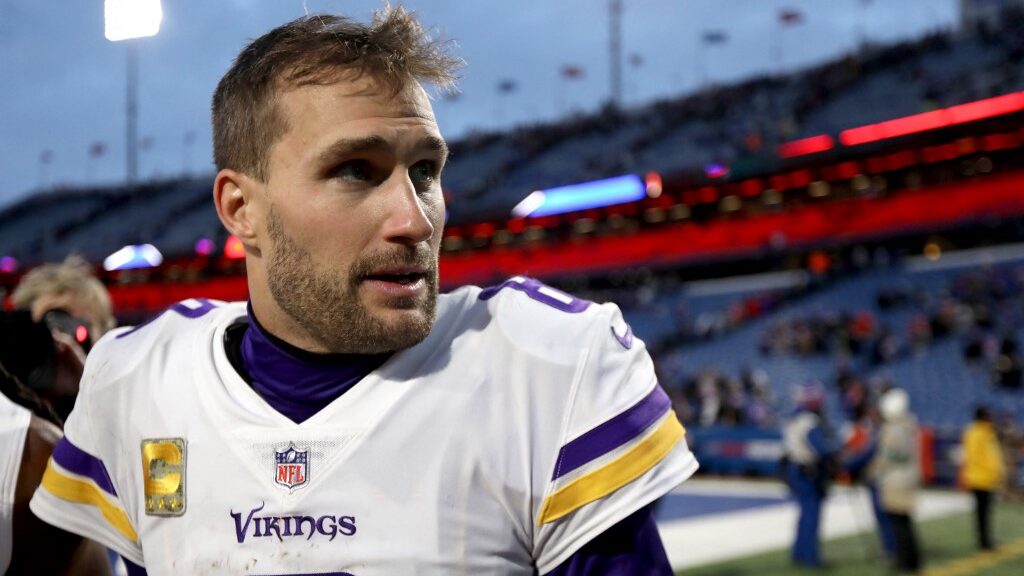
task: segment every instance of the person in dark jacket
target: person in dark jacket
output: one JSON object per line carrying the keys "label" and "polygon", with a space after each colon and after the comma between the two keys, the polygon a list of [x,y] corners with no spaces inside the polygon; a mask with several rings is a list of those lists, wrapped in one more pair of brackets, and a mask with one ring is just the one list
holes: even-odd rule
{"label": "person in dark jacket", "polygon": [[800,388],[797,393],[795,412],[783,429],[783,441],[786,459],[784,472],[789,486],[799,506],[800,510],[796,536],[792,550],[792,561],[798,565],[818,568],[823,565],[819,549],[819,529],[821,510],[827,494],[827,488],[834,471],[838,449],[823,417],[824,403],[824,391],[820,384],[812,383]]}

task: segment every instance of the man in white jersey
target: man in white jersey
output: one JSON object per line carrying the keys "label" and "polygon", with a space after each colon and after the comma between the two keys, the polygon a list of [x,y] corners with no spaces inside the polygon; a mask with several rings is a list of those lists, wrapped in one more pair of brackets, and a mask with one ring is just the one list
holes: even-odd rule
{"label": "man in white jersey", "polygon": [[116,331],[99,343],[88,359],[81,395],[31,507],[43,519],[98,540],[122,553],[134,573],[162,574],[671,574],[649,505],[692,474],[697,466],[644,347],[613,305],[590,304],[521,276],[485,290],[469,287],[438,297],[438,255],[445,212],[439,178],[448,153],[421,82],[448,87],[458,62],[404,10],[388,8],[367,25],[332,16],[308,16],[273,30],[245,48],[214,94],[215,204],[223,224],[245,245],[250,303],[191,300],[176,305],[145,326]]}

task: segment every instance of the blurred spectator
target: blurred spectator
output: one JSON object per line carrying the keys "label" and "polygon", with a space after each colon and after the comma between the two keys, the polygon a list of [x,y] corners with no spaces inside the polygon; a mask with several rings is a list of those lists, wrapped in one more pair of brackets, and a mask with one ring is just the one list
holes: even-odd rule
{"label": "blurred spectator", "polygon": [[822,561],[819,550],[819,527],[821,511],[835,467],[838,448],[824,419],[824,389],[819,383],[811,382],[797,389],[795,401],[797,408],[793,416],[785,425],[783,431],[783,444],[785,455],[784,473],[788,484],[800,507],[796,537],[792,549],[791,558],[795,564],[808,567],[822,567]]}
{"label": "blurred spectator", "polygon": [[45,264],[33,269],[22,278],[11,297],[13,308],[30,311],[34,321],[42,321],[46,313],[55,310],[62,310],[75,319],[80,320],[87,330],[88,336],[87,342],[80,342],[87,347],[94,343],[105,333],[116,325],[109,294],[103,285],[93,274],[91,266],[84,260],[76,256],[70,256],[60,263]]}
{"label": "blurred spectator", "polygon": [[[0,354],[0,358],[11,372],[53,406],[61,419],[66,418],[74,404],[86,352],[101,336],[115,325],[110,298],[105,288],[93,274],[90,266],[82,259],[72,256],[61,263],[47,264],[37,267],[24,276],[12,294],[11,299],[16,313],[9,318],[16,318],[19,311],[49,332],[49,339],[43,334],[33,341],[28,333],[38,333],[39,329],[28,324],[22,324],[24,333],[3,335],[9,347]],[[39,358],[33,362],[28,362],[28,358]]]}
{"label": "blurred spectator", "polygon": [[863,378],[859,376],[851,376],[840,381],[839,387],[841,404],[847,417],[853,420],[857,419],[858,415],[863,414],[866,410],[869,400],[869,390]]}
{"label": "blurred spectator", "polygon": [[709,426],[715,424],[718,420],[722,405],[716,374],[712,372],[706,372],[697,377],[696,383],[696,389],[698,405],[698,421],[700,425]]}
{"label": "blurred spectator", "polygon": [[976,330],[969,338],[963,350],[963,356],[966,363],[971,364],[980,363],[984,358],[984,335]]}
{"label": "blurred spectator", "polygon": [[686,380],[675,399],[677,415],[684,424],[702,426],[754,426],[767,428],[777,425],[775,401],[767,374],[762,370],[744,370],[739,379],[728,377],[713,369],[707,369]]}
{"label": "blurred spectator", "polygon": [[925,315],[921,314],[915,314],[911,319],[909,324],[908,331],[909,342],[915,354],[920,355],[926,353],[927,349],[931,344],[933,339],[932,328],[930,323]]}
{"label": "blurred spectator", "polygon": [[999,342],[999,353],[994,363],[992,376],[996,385],[1009,389],[1020,389],[1022,385],[1022,369],[1021,358],[1018,348],[1018,342],[1011,331],[1006,331]]}
{"label": "blurred spectator", "polygon": [[991,504],[993,496],[1003,485],[1005,471],[1003,457],[990,410],[985,407],[979,407],[976,411],[973,423],[966,428],[963,434],[962,441],[964,459],[961,472],[963,484],[972,491],[976,502],[976,516],[978,544],[981,549],[993,549],[994,545],[991,533]]}
{"label": "blurred spectator", "polygon": [[83,346],[87,347],[113,325],[109,296],[82,260],[70,259],[63,263],[43,266],[27,274],[13,296],[18,311],[0,316],[0,571],[15,574],[111,574],[107,554],[100,545],[41,522],[29,511],[29,500],[41,481],[52,451],[61,435],[59,425],[73,406],[84,361]]}
{"label": "blurred spectator", "polygon": [[[863,408],[852,422],[843,449],[845,457],[843,467],[853,481],[860,479],[877,453],[880,417],[876,406],[872,405]],[[882,505],[876,478],[867,477],[865,483],[867,487],[882,549],[886,557],[891,560],[896,558],[896,544],[890,521]]]}
{"label": "blurred spectator", "polygon": [[762,334],[760,346],[761,353],[765,355],[785,355],[810,356],[834,353],[841,357],[869,353],[873,364],[886,364],[896,359],[902,354],[904,346],[888,326],[879,326],[872,312],[861,310],[853,314],[831,312],[817,312],[806,317],[786,318],[775,321]]}
{"label": "blurred spectator", "polygon": [[733,426],[746,424],[746,409],[748,402],[746,393],[741,382],[733,379],[727,379],[724,384],[724,400],[719,417],[719,422],[723,424]]}
{"label": "blurred spectator", "polygon": [[1005,494],[1007,498],[1017,502],[1024,501],[1024,486],[1021,485],[1020,458],[1024,450],[1024,432],[1012,410],[1006,410],[1001,412],[998,419],[997,432],[1001,443],[1006,473]]}
{"label": "blurred spectator", "polygon": [[775,409],[775,399],[767,373],[762,369],[748,369],[744,373],[743,383],[748,395],[748,402],[746,408],[746,419],[748,423],[761,428],[769,428],[777,425]]}
{"label": "blurred spectator", "polygon": [[895,541],[896,567],[900,572],[913,573],[918,571],[921,563],[919,549],[911,516],[914,510],[920,481],[919,472],[920,464],[918,427],[916,420],[909,410],[909,395],[902,389],[892,388],[880,398],[879,407],[883,420],[879,433],[877,448],[868,472],[878,488],[881,506],[885,513]]}
{"label": "blurred spectator", "polygon": [[883,327],[876,338],[872,341],[871,359],[873,364],[877,365],[888,364],[897,358],[901,351],[901,345],[896,335],[887,327]]}

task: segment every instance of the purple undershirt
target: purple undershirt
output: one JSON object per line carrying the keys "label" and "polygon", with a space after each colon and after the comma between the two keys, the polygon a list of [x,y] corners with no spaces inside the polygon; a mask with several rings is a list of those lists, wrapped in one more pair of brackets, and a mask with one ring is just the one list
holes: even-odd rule
{"label": "purple undershirt", "polygon": [[556,568],[543,576],[586,576],[590,575],[613,576],[673,576],[673,572],[657,528],[653,504],[640,509],[597,536],[586,544]]}
{"label": "purple undershirt", "polygon": [[363,355],[357,354],[318,354],[299,349],[270,334],[260,325],[253,312],[250,304],[248,309],[249,327],[245,332],[241,344],[242,362],[252,388],[273,408],[296,423],[302,423],[339,397],[389,358],[390,354]]}

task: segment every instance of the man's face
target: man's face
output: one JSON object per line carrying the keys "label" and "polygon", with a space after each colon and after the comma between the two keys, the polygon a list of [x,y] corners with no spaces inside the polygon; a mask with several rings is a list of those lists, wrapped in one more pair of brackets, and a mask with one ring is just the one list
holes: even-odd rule
{"label": "man's face", "polygon": [[424,339],[434,323],[438,281],[438,254],[445,212],[439,177],[448,153],[424,90],[414,82],[395,96],[367,75],[359,79],[289,89],[280,94],[277,107],[287,129],[271,147],[259,227],[265,241],[261,244],[267,290],[287,322],[319,351],[341,353],[376,353],[404,349]]}

